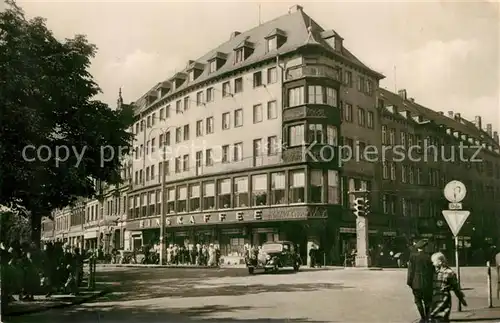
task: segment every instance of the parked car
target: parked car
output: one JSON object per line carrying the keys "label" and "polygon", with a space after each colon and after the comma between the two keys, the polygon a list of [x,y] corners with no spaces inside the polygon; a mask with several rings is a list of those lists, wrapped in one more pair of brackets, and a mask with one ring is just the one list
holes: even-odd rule
{"label": "parked car", "polygon": [[291,268],[296,272],[298,271],[301,264],[301,259],[296,246],[294,243],[287,241],[282,241],[278,242],[270,242],[264,243],[259,251],[252,254],[251,252],[246,258],[246,264],[249,274],[254,274],[256,269],[262,269],[266,272],[270,271],[277,272],[282,268]]}

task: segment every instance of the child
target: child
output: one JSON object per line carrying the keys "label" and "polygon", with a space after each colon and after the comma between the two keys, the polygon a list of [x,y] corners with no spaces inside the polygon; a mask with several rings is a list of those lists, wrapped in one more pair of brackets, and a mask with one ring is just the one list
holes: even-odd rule
{"label": "child", "polygon": [[430,318],[432,322],[450,322],[450,316],[452,305],[451,291],[453,291],[463,306],[467,306],[463,293],[460,289],[456,274],[448,265],[445,257],[440,251],[432,255],[431,259],[436,271],[434,275],[433,284],[432,304],[431,309]]}

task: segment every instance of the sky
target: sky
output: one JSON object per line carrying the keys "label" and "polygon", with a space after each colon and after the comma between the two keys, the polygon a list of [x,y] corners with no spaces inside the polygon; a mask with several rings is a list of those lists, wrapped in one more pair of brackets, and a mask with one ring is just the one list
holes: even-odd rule
{"label": "sky", "polygon": [[121,86],[125,103],[135,101],[158,82],[166,79],[176,71],[184,68],[190,59],[196,59],[229,39],[230,32],[249,30],[259,24],[259,4],[261,21],[265,22],[287,13],[291,5],[300,4],[308,14],[325,29],[335,29],[344,39],[344,45],[367,65],[386,76],[380,86],[392,91],[404,88],[418,103],[438,111],[455,111],[470,120],[479,114],[483,119],[483,127],[491,122],[495,130],[500,130],[500,6],[496,1],[386,1],[382,2],[368,1],[310,1],[294,2],[276,1],[248,2],[226,1],[213,2],[207,1],[188,2],[162,1],[18,1],[29,17],[40,16],[47,18],[47,25],[60,39],[86,33],[90,42],[97,44],[98,52],[91,67],[91,72],[104,93],[98,98],[114,107]]}

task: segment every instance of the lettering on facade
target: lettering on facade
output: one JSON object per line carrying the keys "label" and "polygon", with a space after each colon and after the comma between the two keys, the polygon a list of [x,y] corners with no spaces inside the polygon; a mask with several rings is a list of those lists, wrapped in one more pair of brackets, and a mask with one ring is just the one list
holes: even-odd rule
{"label": "lettering on facade", "polygon": [[140,220],[139,223],[139,227],[142,228],[144,227],[144,220]]}
{"label": "lettering on facade", "polygon": [[254,219],[257,220],[262,220],[262,210],[256,210],[254,213]]}
{"label": "lettering on facade", "polygon": [[236,217],[237,221],[243,221],[244,215],[244,213],[240,211],[241,212],[237,212]]}
{"label": "lettering on facade", "polygon": [[226,214],[224,213],[220,213],[219,216],[219,221],[221,222],[225,221],[226,217]]}
{"label": "lettering on facade", "polygon": [[183,223],[183,217],[182,216],[178,216],[177,219],[177,224],[178,224],[182,225]]}
{"label": "lettering on facade", "polygon": [[327,216],[327,212],[326,208],[319,207],[315,207],[310,210],[309,217],[318,218],[326,218]]}
{"label": "lettering on facade", "polygon": [[166,221],[167,226],[170,226],[171,224],[171,219],[169,218],[167,218]]}
{"label": "lettering on facade", "polygon": [[268,217],[268,218],[272,220],[286,219],[301,218],[306,218],[307,214],[307,213],[306,209],[302,208],[301,209],[281,208],[274,208],[270,210]]}
{"label": "lettering on facade", "polygon": [[195,220],[194,216],[191,216],[190,218],[190,222],[191,224],[195,224]]}
{"label": "lettering on facade", "polygon": [[151,220],[149,219],[147,219],[145,223],[146,228],[147,227],[150,227],[151,225]]}
{"label": "lettering on facade", "polygon": [[208,214],[205,214],[203,217],[204,222],[206,223],[210,220],[210,216],[212,215]]}

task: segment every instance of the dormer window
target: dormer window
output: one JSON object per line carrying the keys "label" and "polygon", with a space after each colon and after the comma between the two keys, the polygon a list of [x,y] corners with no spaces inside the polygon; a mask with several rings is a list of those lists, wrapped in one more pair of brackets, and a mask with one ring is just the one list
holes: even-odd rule
{"label": "dormer window", "polygon": [[277,37],[274,37],[267,39],[267,52],[270,52],[277,49]]}
{"label": "dormer window", "polygon": [[190,71],[189,74],[189,82],[193,82],[195,79],[195,71],[194,69]]}
{"label": "dormer window", "polygon": [[243,61],[244,59],[244,48],[240,48],[236,50],[235,55],[235,63],[239,63]]}
{"label": "dormer window", "polygon": [[212,59],[214,60],[210,61],[209,71],[210,73],[214,73],[217,69],[217,61],[216,59]]}
{"label": "dormer window", "polygon": [[286,34],[283,30],[276,28],[269,34],[265,37],[266,41],[266,52],[270,52],[276,50],[282,46],[286,41],[287,37],[286,38]]}

